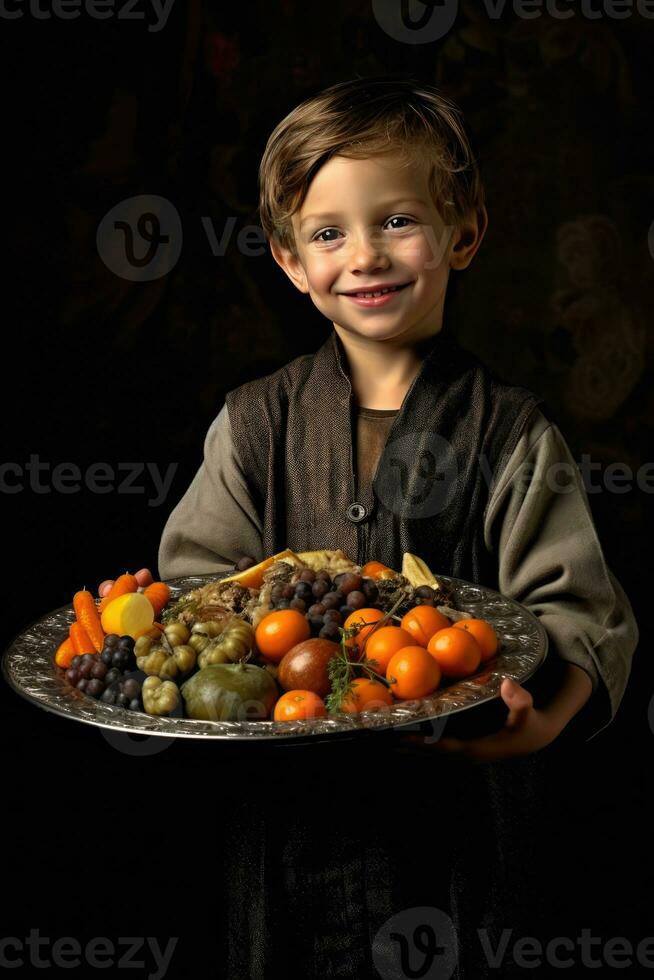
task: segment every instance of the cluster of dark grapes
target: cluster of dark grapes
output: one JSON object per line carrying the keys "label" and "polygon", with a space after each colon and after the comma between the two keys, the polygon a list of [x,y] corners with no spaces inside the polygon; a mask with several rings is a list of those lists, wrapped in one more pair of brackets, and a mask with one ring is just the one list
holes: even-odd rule
{"label": "cluster of dark grapes", "polygon": [[[387,611],[380,590],[381,586],[372,579],[353,572],[345,572],[331,578],[328,572],[304,569],[293,583],[275,582],[271,590],[271,601],[274,609],[293,608],[304,614],[309,622],[312,636],[340,641],[339,629],[351,613],[362,608],[373,608]],[[416,601],[433,602],[434,591],[423,587],[421,596],[420,589],[415,590]]]}
{"label": "cluster of dark grapes", "polygon": [[132,637],[109,634],[105,639],[101,653],[76,655],[73,659],[71,665],[65,672],[66,679],[71,686],[100,701],[137,711],[143,711],[141,695],[141,678],[134,675],[141,673],[136,671],[136,659],[134,653],[135,642]]}

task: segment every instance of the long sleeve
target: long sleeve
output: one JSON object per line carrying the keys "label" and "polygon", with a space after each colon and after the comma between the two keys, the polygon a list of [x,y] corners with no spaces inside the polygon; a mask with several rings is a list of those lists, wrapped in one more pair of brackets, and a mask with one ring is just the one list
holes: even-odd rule
{"label": "long sleeve", "polygon": [[261,522],[249,494],[246,480],[233,446],[228,412],[225,404],[209,429],[205,440],[203,461],[190,486],[170,515],[162,534],[158,558],[159,574],[163,578],[223,571],[231,568],[244,554],[262,561]]}
{"label": "long sleeve", "polygon": [[587,706],[594,737],[613,720],[625,691],[638,638],[638,629],[628,597],[606,564],[592,518],[582,477],[561,432],[536,408],[501,476],[492,489],[484,520],[486,546],[498,556],[500,592],[517,600],[537,615],[547,631],[552,655],[583,668],[592,680],[593,692]]}

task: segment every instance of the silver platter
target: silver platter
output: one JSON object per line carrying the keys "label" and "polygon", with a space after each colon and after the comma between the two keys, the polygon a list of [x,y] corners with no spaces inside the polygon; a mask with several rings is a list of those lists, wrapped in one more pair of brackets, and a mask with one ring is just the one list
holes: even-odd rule
{"label": "silver platter", "polygon": [[[532,676],[547,656],[547,634],[538,619],[523,606],[495,591],[446,576],[437,577],[453,589],[457,618],[467,615],[485,619],[493,625],[500,638],[500,651],[479,673],[442,688],[429,697],[416,701],[406,701],[383,710],[292,722],[260,721],[199,721],[176,717],[156,717],[103,703],[71,688],[64,681],[64,672],[54,664],[54,652],[67,634],[74,617],[72,605],[62,607],[42,617],[21,633],[4,653],[2,667],[5,678],[16,692],[44,710],[105,729],[134,734],[189,738],[217,738],[246,741],[320,738],[373,730],[377,731],[426,722],[444,722],[446,716],[469,709],[498,697],[502,680],[509,676],[520,684]],[[216,573],[169,580],[173,601],[182,594],[225,576]]]}

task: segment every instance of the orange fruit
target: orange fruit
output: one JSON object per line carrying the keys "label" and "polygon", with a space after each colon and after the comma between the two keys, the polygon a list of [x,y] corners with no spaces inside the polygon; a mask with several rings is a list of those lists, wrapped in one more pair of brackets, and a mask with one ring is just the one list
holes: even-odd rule
{"label": "orange fruit", "polygon": [[411,700],[425,697],[432,693],[438,687],[441,677],[441,672],[436,661],[423,646],[411,645],[400,649],[390,658],[385,675],[390,682],[390,689],[395,697],[404,700]]}
{"label": "orange fruit", "polygon": [[345,640],[345,644],[349,649],[357,645],[360,651],[366,638],[374,628],[374,625],[385,615],[383,611],[375,608],[363,608],[354,611],[347,617],[342,628],[349,629],[354,625],[360,623],[367,623],[372,625],[363,626],[356,635]]}
{"label": "orange fruit", "polygon": [[324,700],[312,691],[296,689],[285,693],[278,699],[274,706],[273,719],[277,721],[287,721],[325,717],[327,713]]}
{"label": "orange fruit", "polygon": [[443,675],[447,677],[460,677],[472,674],[478,669],[482,658],[481,648],[471,633],[465,630],[452,627],[438,631],[430,640],[427,649],[429,653],[436,661]]}
{"label": "orange fruit", "polygon": [[360,677],[353,680],[351,691],[341,702],[340,711],[347,713],[357,713],[361,711],[374,710],[384,706],[389,706],[393,704],[393,697],[388,687],[380,681],[374,678]]}
{"label": "orange fruit", "polygon": [[362,576],[374,579],[386,579],[396,577],[396,572],[379,561],[369,561],[361,569],[361,574]]}
{"label": "orange fruit", "polygon": [[411,634],[415,643],[426,648],[431,637],[438,631],[451,626],[451,621],[434,607],[426,605],[418,605],[406,613],[401,620],[401,627]]}
{"label": "orange fruit", "polygon": [[309,623],[305,616],[297,610],[291,609],[281,609],[267,614],[259,623],[255,631],[255,641],[259,652],[275,663],[279,662],[292,647],[310,637],[311,631]]}
{"label": "orange fruit", "polygon": [[499,640],[496,631],[489,622],[473,617],[461,620],[453,624],[457,628],[462,629],[469,633],[477,640],[482,652],[482,662],[489,660],[496,654],[499,646]]}
{"label": "orange fruit", "polygon": [[368,637],[364,650],[365,657],[369,660],[377,661],[377,666],[373,665],[373,669],[379,674],[384,675],[390,660],[397,651],[404,647],[414,645],[415,641],[412,635],[407,631],[397,626],[382,626],[377,629]]}

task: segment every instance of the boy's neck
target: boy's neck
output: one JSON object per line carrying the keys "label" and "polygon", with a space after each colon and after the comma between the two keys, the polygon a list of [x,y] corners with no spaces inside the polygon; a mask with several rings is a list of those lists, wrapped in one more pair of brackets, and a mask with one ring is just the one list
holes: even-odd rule
{"label": "boy's neck", "polygon": [[412,345],[394,347],[378,342],[367,342],[363,339],[354,337],[341,329],[335,328],[345,350],[355,403],[358,407],[379,410],[399,410],[406,395],[421,367],[426,351],[433,341],[434,334]]}

